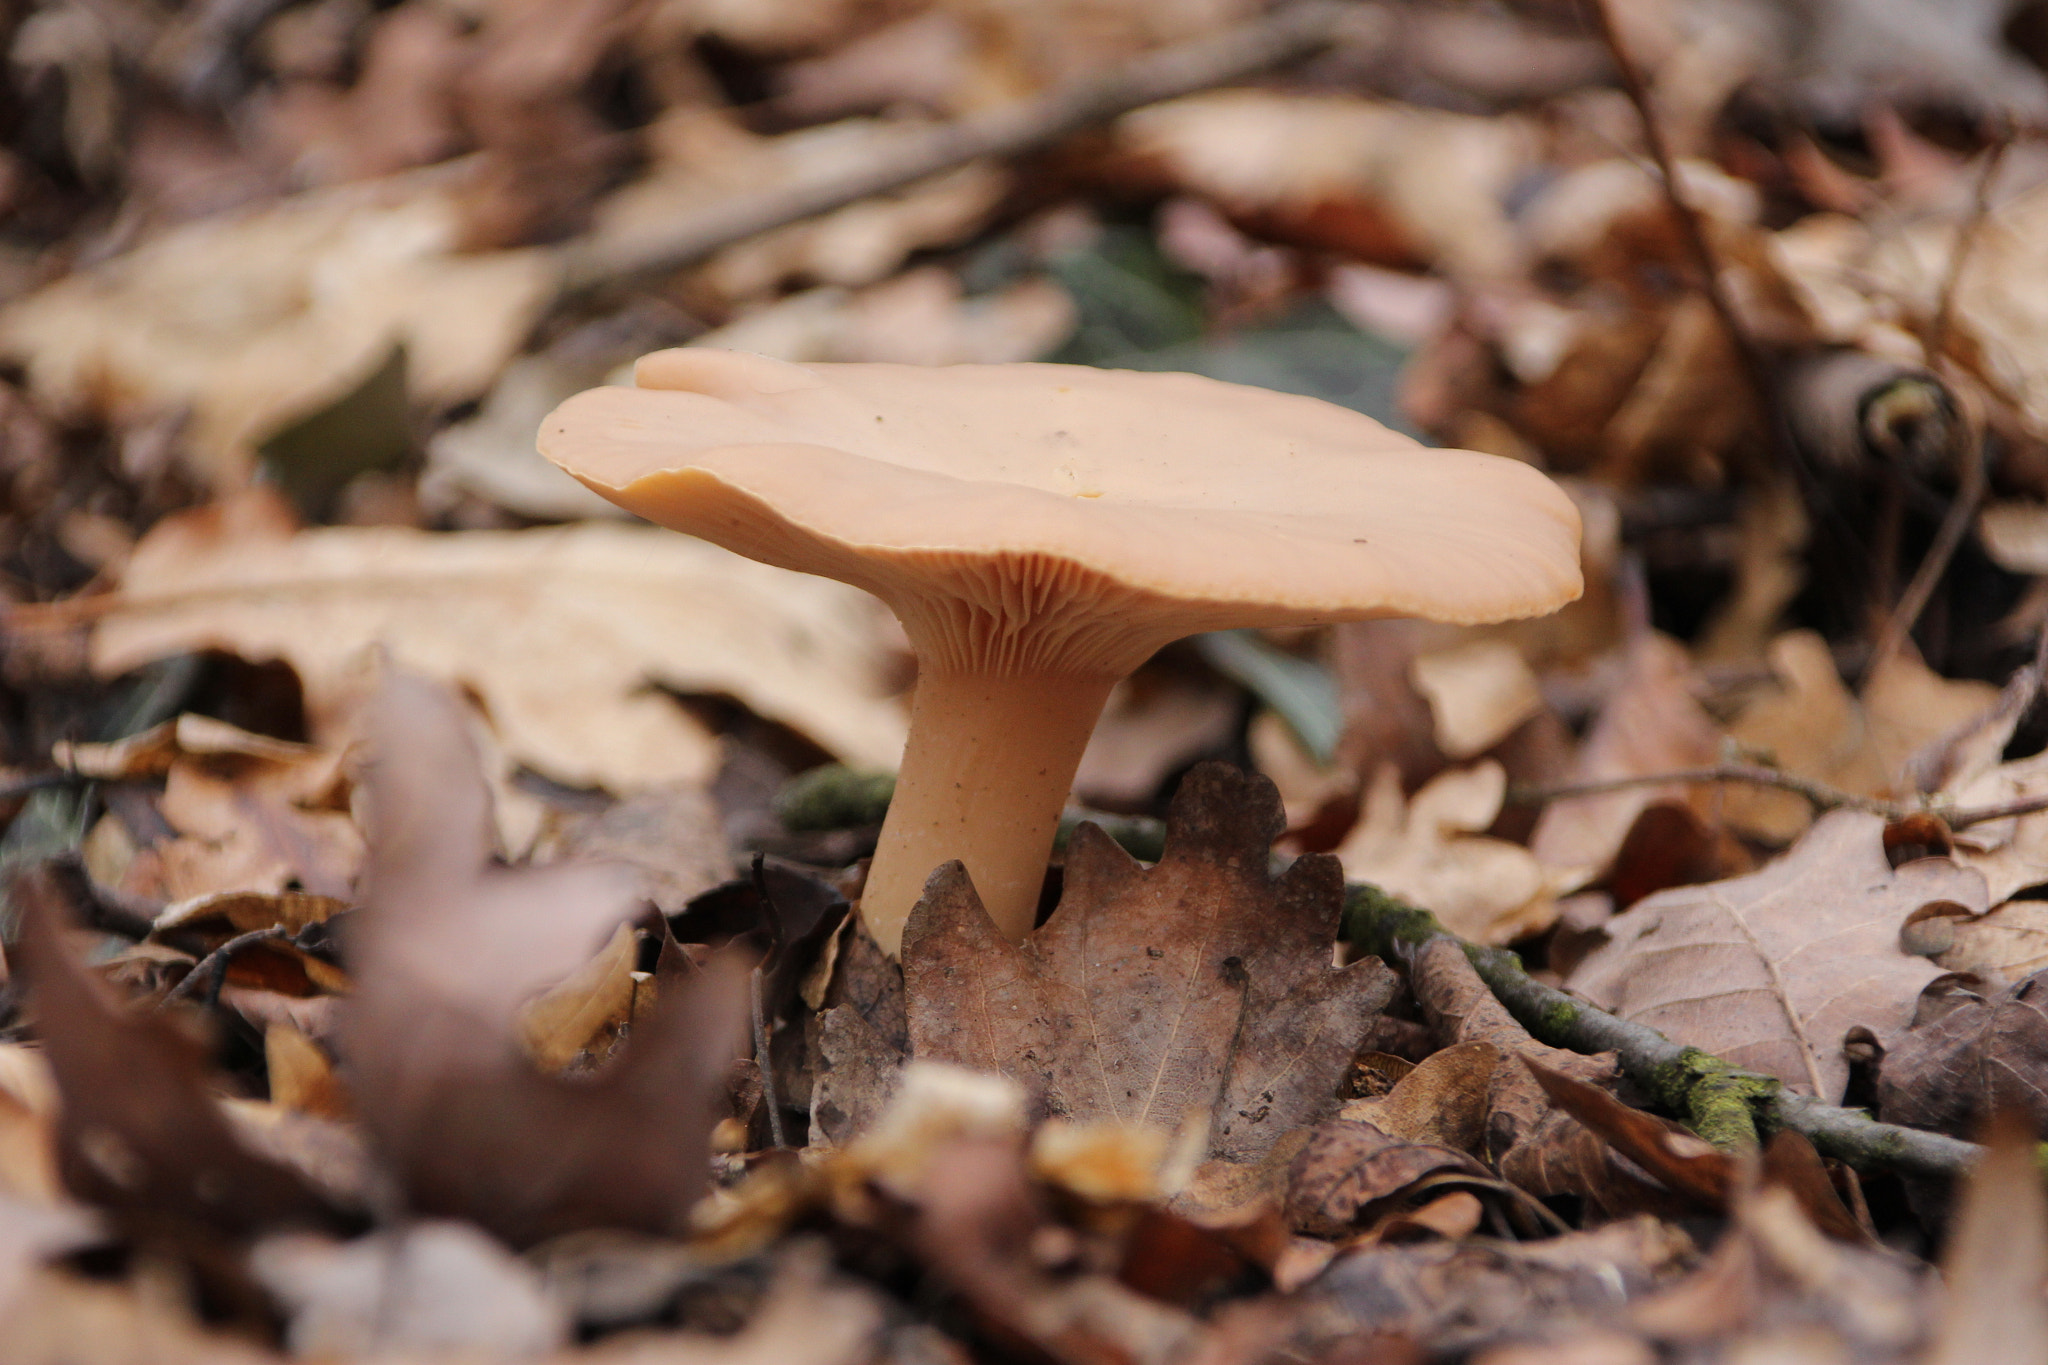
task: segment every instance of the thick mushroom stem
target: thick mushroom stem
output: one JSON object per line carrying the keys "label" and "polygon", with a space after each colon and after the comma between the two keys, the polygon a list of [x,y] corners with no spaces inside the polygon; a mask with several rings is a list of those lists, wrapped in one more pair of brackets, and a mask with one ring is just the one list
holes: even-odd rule
{"label": "thick mushroom stem", "polygon": [[861,900],[861,914],[872,936],[891,957],[898,954],[905,922],[935,867],[953,859],[962,859],[985,907],[999,929],[1015,942],[1032,929],[1057,824],[1078,765],[1116,677],[929,671],[921,673],[913,700],[910,730],[898,781]]}

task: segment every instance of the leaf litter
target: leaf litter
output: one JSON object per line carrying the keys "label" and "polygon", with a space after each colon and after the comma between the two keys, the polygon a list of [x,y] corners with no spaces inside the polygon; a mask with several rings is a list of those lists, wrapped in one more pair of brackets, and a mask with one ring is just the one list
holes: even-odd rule
{"label": "leaf litter", "polygon": [[[9,144],[0,154],[0,599],[0,862],[13,886],[0,928],[0,1356],[25,1362],[328,1359],[913,1360],[1957,1360],[2041,1355],[2041,1210],[2025,1142],[2048,1136],[2038,976],[2048,959],[2036,640],[2048,618],[2042,330],[2030,291],[2043,195],[2031,29],[1853,6],[1801,25],[1775,0],[1614,8],[1617,36],[1554,7],[1347,6],[1317,54],[1228,67],[1072,137],[1073,81],[1105,80],[1110,111],[1162,52],[1184,73],[1297,20],[1240,4],[862,5],[374,7],[322,1],[253,7],[46,5],[10,21]],[[1566,483],[1586,523],[1586,598],[1552,619],[1491,629],[1380,621],[1170,647],[1132,678],[1098,732],[1076,798],[1165,855],[1148,868],[1084,824],[1050,873],[1041,925],[1019,946],[988,933],[965,879],[939,872],[901,964],[880,951],[853,910],[877,812],[785,826],[778,794],[827,759],[885,775],[900,752],[909,669],[887,616],[860,596],[620,523],[532,455],[539,414],[650,348],[696,342],[806,362],[1035,360],[1188,369],[1318,394],[1454,444],[1531,461]],[[1841,1136],[1838,1099],[1920,1139],[1993,1137],[1967,1182]],[[1347,877],[1432,911],[1458,935],[1365,955]],[[1719,1076],[1764,1128],[1757,1153],[1686,1130],[1685,1085]],[[1554,995],[1532,1012],[1484,954],[1503,945]],[[888,177],[939,144],[960,150],[915,184]],[[1637,1064],[1651,1024],[1685,1075]]]}

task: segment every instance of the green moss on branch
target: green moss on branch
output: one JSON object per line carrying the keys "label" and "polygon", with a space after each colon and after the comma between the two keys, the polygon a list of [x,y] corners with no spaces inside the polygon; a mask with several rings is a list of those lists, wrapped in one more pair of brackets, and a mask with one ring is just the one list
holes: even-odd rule
{"label": "green moss on branch", "polygon": [[1680,1045],[1652,1028],[1619,1018],[1530,978],[1513,952],[1469,943],[1450,932],[1428,911],[1400,901],[1376,887],[1354,884],[1347,888],[1344,923],[1346,939],[1361,950],[1409,967],[1423,947],[1439,938],[1459,945],[1491,992],[1538,1042],[1583,1053],[1615,1052],[1628,1075],[1709,1142],[1726,1151],[1755,1145],[1759,1134],[1785,1126],[1806,1135],[1821,1152],[1865,1169],[1889,1169],[1922,1176],[1953,1177],[1965,1172],[1982,1150],[1973,1144],[1938,1134],[1877,1122],[1861,1111],[1841,1108],[1785,1089],[1776,1079],[1745,1070],[1695,1048]]}

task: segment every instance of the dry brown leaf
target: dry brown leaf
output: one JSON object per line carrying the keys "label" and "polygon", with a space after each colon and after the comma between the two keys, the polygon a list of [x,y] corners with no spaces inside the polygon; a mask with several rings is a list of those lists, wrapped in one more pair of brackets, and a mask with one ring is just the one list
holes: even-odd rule
{"label": "dry brown leaf", "polygon": [[670,784],[630,796],[599,813],[574,822],[548,845],[550,859],[622,863],[640,872],[643,895],[666,915],[679,915],[693,898],[735,878],[735,868],[719,807],[702,787],[694,784]]}
{"label": "dry brown leaf", "polygon": [[[2027,888],[2048,882],[2048,812],[2038,812],[1973,824],[1959,838],[1954,855],[1957,860],[1977,869],[1985,876],[1993,904],[2005,901]],[[2048,795],[2048,752],[1997,765],[1984,772],[1958,774],[1942,795],[1958,807],[1991,806]],[[2031,951],[2012,958],[2014,964],[2028,961]],[[2033,913],[2015,906],[2022,918]]]}
{"label": "dry brown leaf", "polygon": [[373,710],[368,790],[372,856],[366,893],[347,940],[355,983],[344,1038],[350,1088],[367,1129],[419,1212],[467,1217],[519,1246],[593,1225],[678,1233],[708,1180],[708,1135],[725,1102],[725,1074],[738,1049],[745,989],[736,967],[720,960],[694,972],[677,959],[664,974],[660,1004],[596,1076],[571,1080],[536,1071],[517,1046],[516,1015],[536,993],[561,981],[642,905],[630,869],[590,864],[504,870],[488,863],[489,798],[455,698],[430,683],[400,675],[387,685]]}
{"label": "dry brown leaf", "polygon": [[[1563,1236],[1519,1243],[1492,1238],[1373,1247],[1341,1257],[1306,1290],[1295,1353],[1300,1359],[1345,1359],[1334,1350],[1321,1354],[1335,1336],[1357,1334],[1346,1346],[1381,1347],[1363,1360],[1403,1360],[1395,1352],[1413,1340],[1444,1351],[1461,1351],[1503,1338],[1519,1339],[1537,1330],[1558,1334],[1611,1319],[1615,1306],[1644,1296],[1683,1273],[1696,1256],[1691,1240],[1675,1226],[1640,1216]],[[1571,1365],[1608,1365],[1609,1357],[1569,1356]]]}
{"label": "dry brown leaf", "polygon": [[[1628,646],[1624,674],[1596,719],[1570,775],[1574,782],[1639,777],[1710,765],[1719,759],[1720,734],[1692,694],[1692,664],[1681,645],[1665,636],[1647,632]],[[1653,803],[1668,801],[1691,805],[1708,816],[1703,789],[1673,785],[1633,787],[1601,794],[1555,799],[1546,805],[1529,842],[1531,851],[1547,866],[1558,869],[1583,869],[1594,877],[1606,872],[1640,812]]]}
{"label": "dry brown leaf", "polygon": [[260,110],[260,128],[266,141],[281,145],[302,183],[322,184],[387,174],[439,161],[465,142],[449,87],[469,57],[466,27],[455,13],[432,7],[401,6],[379,17],[364,41],[357,78],[347,91],[317,80],[286,82]]}
{"label": "dry brown leaf", "polygon": [[79,1197],[101,1204],[138,1228],[181,1237],[238,1236],[269,1228],[343,1228],[348,1217],[291,1171],[249,1150],[237,1137],[209,1089],[198,1044],[161,1018],[127,1014],[73,956],[59,896],[47,874],[33,871],[16,882],[15,900],[21,909],[20,964],[33,993],[46,1054],[63,1101],[56,1129],[59,1170],[66,1186]]}
{"label": "dry brown leaf", "polygon": [[891,767],[899,758],[905,719],[892,699],[879,605],[841,584],[762,566],[689,538],[646,529],[596,524],[527,532],[438,534],[391,528],[331,528],[292,535],[274,512],[230,504],[162,522],[139,546],[117,596],[103,602],[93,641],[93,664],[111,675],[150,659],[211,647],[294,664],[317,726],[340,737],[353,703],[374,680],[373,649],[380,645],[390,661],[469,689],[479,697],[510,759],[563,783],[631,791],[670,782],[708,780],[721,760],[711,732],[652,688],[731,696],[859,767]]}
{"label": "dry brown leaf", "polygon": [[1434,722],[1437,747],[1452,760],[1465,760],[1487,751],[1544,706],[1538,680],[1518,649],[1504,639],[1480,638],[1443,650],[1417,655],[1410,667],[1415,689],[1429,702]]}
{"label": "dry brown leaf", "polygon": [[450,1221],[415,1220],[347,1242],[302,1234],[267,1238],[251,1250],[250,1272],[274,1298],[286,1317],[285,1341],[293,1356],[340,1360],[443,1352],[529,1359],[566,1343],[571,1331],[563,1305],[549,1297],[535,1269],[473,1226]]}
{"label": "dry brown leaf", "polygon": [[2048,574],[2048,505],[2035,501],[2012,500],[1991,503],[1978,515],[1977,539],[1989,557],[2008,572],[2028,576]]}
{"label": "dry brown leaf", "polygon": [[1925,1331],[1923,1280],[1907,1262],[1882,1251],[1827,1238],[1808,1218],[1791,1190],[1768,1186],[1735,1201],[1732,1225],[1703,1264],[1685,1281],[1656,1296],[1631,1305],[1628,1320],[1645,1337],[1679,1355],[1706,1350],[1723,1359],[1761,1359],[1788,1342],[1799,1343],[1790,1359],[1841,1361],[1910,1360]]}
{"label": "dry brown leaf", "polygon": [[[164,776],[166,782],[157,810],[175,837],[137,848],[120,824],[121,847],[105,843],[117,826],[102,821],[97,871],[124,890],[149,897],[183,903],[214,896],[284,892],[291,886],[328,898],[347,896],[362,859],[361,837],[349,815],[345,754],[248,732],[215,719],[189,714],[112,744],[55,744],[52,755],[57,764],[112,781]],[[242,923],[244,932],[272,921]]]}
{"label": "dry brown leaf", "polygon": [[1982,876],[1945,860],[1923,859],[1893,870],[1884,855],[1882,818],[1844,809],[1822,817],[1788,855],[1743,878],[1659,892],[1606,924],[1610,942],[1590,956],[1569,977],[1568,986],[1606,1010],[1832,1102],[1839,1100],[1850,1070],[1841,1046],[1848,1031],[1861,1025],[1884,1044],[1909,1026],[1917,993],[1940,972],[1932,963],[1901,951],[1900,933],[1908,916],[1930,902],[1947,900],[1973,909],[1986,903]]}
{"label": "dry brown leaf", "polygon": [[555,266],[539,250],[457,255],[461,210],[448,172],[425,173],[304,194],[249,215],[212,217],[167,231],[124,255],[59,280],[0,311],[0,351],[24,364],[37,397],[59,411],[123,422],[186,408],[192,413],[183,440],[200,476],[222,490],[241,487],[253,469],[258,445],[278,430],[344,396],[385,363],[394,345],[405,347],[409,390],[419,400],[442,405],[481,396],[519,347],[555,288]]}
{"label": "dry brown leaf", "polygon": [[621,924],[599,952],[555,986],[523,1007],[517,1024],[527,1053],[543,1072],[561,1072],[584,1052],[600,1044],[605,1033],[621,1028],[629,1021],[635,998],[634,968],[639,942],[632,926]]}
{"label": "dry brown leaf", "polygon": [[1888,1048],[1879,1072],[1878,1103],[1884,1120],[1967,1138],[1976,1137],[1996,1113],[2022,1118],[2036,1130],[2048,1132],[2048,978],[2036,974],[2005,988],[1980,995],[1964,989],[1931,992],[1922,999],[1913,1027]]}
{"label": "dry brown leaf", "polygon": [[[2031,284],[2042,276],[2048,189],[2037,186],[2009,196],[2001,194],[1978,224],[1965,200],[1891,230],[1877,230],[1873,224],[1829,216],[1823,223],[1800,224],[1779,235],[1775,253],[1784,271],[1808,297],[1822,300],[1834,340],[1859,341],[1899,321],[1932,319],[1948,293],[1951,354],[1967,354],[2000,396],[2017,408],[2031,436],[2048,435],[2048,294]],[[1956,239],[1965,222],[1973,222],[1970,248],[1951,281]]]}
{"label": "dry brown leaf", "polygon": [[1407,1073],[1382,1097],[1350,1101],[1339,1114],[1346,1121],[1366,1122],[1399,1141],[1429,1143],[1475,1153],[1483,1148],[1489,1093],[1502,1053],[1490,1042],[1479,1040],[1442,1047]]}
{"label": "dry brown leaf", "polygon": [[204,1329],[182,1304],[136,1293],[128,1286],[45,1269],[30,1274],[16,1295],[17,1310],[0,1313],[0,1356],[14,1365],[70,1365],[87,1358],[97,1365],[277,1365],[280,1356],[241,1338]]}
{"label": "dry brown leaf", "polygon": [[1299,1231],[1323,1237],[1344,1237],[1370,1226],[1394,1202],[1428,1177],[1447,1173],[1489,1184],[1495,1182],[1491,1171],[1466,1153],[1445,1147],[1396,1140],[1366,1122],[1339,1120],[1317,1125],[1290,1166],[1286,1208],[1289,1224]]}
{"label": "dry brown leaf", "polygon": [[[273,929],[293,938],[347,909],[345,901],[303,892],[207,894],[167,907],[156,920],[144,945],[163,945],[201,958],[243,934]],[[275,992],[299,998],[346,993],[349,981],[344,971],[328,958],[281,939],[244,944],[229,962],[223,980],[226,984]]]}
{"label": "dry brown leaf", "polygon": [[[1947,971],[1976,977],[1991,984],[2011,984],[2048,966],[2048,901],[2017,899],[2004,902],[1980,917],[1941,915],[1946,933],[1928,956]],[[1957,860],[1986,871],[1983,862],[1959,849]]]}
{"label": "dry brown leaf", "polygon": [[[1771,766],[1856,794],[1875,795],[1887,778],[1872,748],[1868,720],[1838,673],[1830,647],[1815,631],[1793,631],[1779,636],[1770,644],[1769,663],[1782,689],[1752,701],[1729,726],[1729,737]],[[1796,793],[1731,783],[1721,796],[1721,816],[1730,826],[1772,843],[1788,844],[1812,823],[1812,804]]]}
{"label": "dry brown leaf", "polygon": [[1946,1293],[1926,1365],[1973,1365],[1988,1361],[2037,1361],[2048,1357],[2048,1306],[2041,1289],[2048,1276],[2048,1203],[2044,1198],[2032,1131],[2023,1122],[2007,1121],[1993,1127],[1985,1158],[1972,1170],[1941,1262]]}
{"label": "dry brown leaf", "polygon": [[[672,110],[647,131],[657,164],[648,175],[611,194],[596,206],[591,232],[578,248],[594,261],[635,261],[686,234],[692,220],[727,222],[734,200],[841,180],[862,164],[886,164],[930,135],[930,124],[916,119],[852,119],[769,138],[749,133],[729,113],[700,107]],[[729,299],[742,300],[772,294],[784,280],[796,278],[849,287],[871,284],[889,275],[916,249],[949,244],[973,232],[1000,200],[1009,180],[1003,169],[977,161],[891,194],[874,196],[804,222],[757,235],[718,253],[696,273],[702,283]]]}
{"label": "dry brown leaf", "polygon": [[[1646,1181],[1634,1167],[1617,1160],[1602,1141],[1551,1101],[1525,1066],[1503,1063],[1493,1069],[1487,1094],[1482,1154],[1511,1182],[1540,1197],[1569,1196],[1585,1199],[1592,1208],[1614,1216],[1646,1209],[1675,1213],[1681,1211],[1664,1191]],[[1497,1000],[1459,949],[1447,941],[1427,945],[1411,970],[1411,987],[1439,1038],[1449,1045],[1489,1044],[1502,1056],[1536,1057],[1555,1071],[1609,1091],[1620,1085],[1620,1073],[1612,1055],[1585,1056],[1537,1043]]]}
{"label": "dry brown leaf", "polygon": [[911,269],[865,289],[851,290],[830,286],[801,292],[747,312],[733,322],[693,340],[691,344],[747,351],[797,363],[874,361],[913,364],[997,363],[1035,360],[1054,351],[1073,329],[1076,316],[1073,300],[1058,283],[1036,276],[992,293],[967,299],[958,276],[939,266]]}
{"label": "dry brown leaf", "polygon": [[274,1022],[264,1033],[265,1073],[272,1103],[287,1110],[340,1121],[352,1118],[352,1110],[327,1055],[306,1035],[286,1021]]}
{"label": "dry brown leaf", "polygon": [[1282,210],[1303,216],[1351,203],[1367,204],[1385,213],[1422,258],[1457,278],[1497,278],[1520,263],[1520,246],[1502,207],[1504,193],[1536,155],[1535,128],[1516,117],[1476,118],[1350,96],[1279,93],[1247,89],[1205,93],[1141,109],[1118,123],[1117,139],[1135,153],[1163,164],[1178,183],[1237,211]]}
{"label": "dry brown leaf", "polygon": [[1915,754],[1998,707],[2001,689],[1984,681],[1944,678],[1906,651],[1890,657],[1864,684],[1860,699],[1871,730],[1870,742],[1877,764],[1888,780],[1896,781]]}
{"label": "dry brown leaf", "polygon": [[1585,870],[1548,868],[1523,846],[1479,835],[1495,821],[1506,793],[1506,773],[1499,763],[1489,759],[1466,768],[1445,770],[1404,803],[1395,770],[1389,765],[1377,771],[1360,820],[1335,852],[1350,880],[1370,883],[1405,901],[1430,907],[1451,931],[1480,944],[1503,944],[1541,931],[1554,921],[1556,897],[1583,882]]}
{"label": "dry brown leaf", "polygon": [[1159,794],[1167,779],[1196,759],[1219,751],[1232,742],[1241,723],[1242,693],[1213,681],[1148,669],[1116,685],[1085,748],[1072,787],[1078,799],[1108,809],[1142,808]]}
{"label": "dry brown leaf", "polygon": [[1688,1196],[1710,1208],[1719,1209],[1724,1203],[1735,1174],[1734,1159],[1676,1123],[1621,1103],[1608,1091],[1547,1067],[1525,1054],[1518,1059],[1534,1076],[1552,1102],[1675,1192]]}
{"label": "dry brown leaf", "polygon": [[1090,825],[1069,844],[1061,907],[1019,946],[995,932],[958,863],[937,872],[907,927],[904,967],[912,1053],[1017,1077],[1053,1113],[1176,1129],[1188,1121],[1211,1124],[1211,1153],[1228,1161],[1256,1161],[1280,1136],[1336,1108],[1335,1090],[1370,1021],[1391,996],[1394,979],[1375,959],[1339,969],[1330,966],[1342,876],[1335,859],[1307,854],[1276,881],[1266,871],[1269,847],[1284,825],[1272,783],[1216,763],[1192,770],[1173,800],[1164,858],[1148,871]]}

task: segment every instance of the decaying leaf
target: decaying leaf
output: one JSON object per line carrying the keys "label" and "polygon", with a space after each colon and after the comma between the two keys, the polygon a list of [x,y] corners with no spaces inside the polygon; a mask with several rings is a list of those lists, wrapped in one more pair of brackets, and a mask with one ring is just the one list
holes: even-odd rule
{"label": "decaying leaf", "polygon": [[1505,639],[1479,638],[1452,647],[1416,656],[1409,669],[1416,689],[1429,702],[1435,725],[1435,742],[1447,757],[1462,761],[1487,751],[1544,706],[1538,679],[1520,650]]}
{"label": "decaying leaf", "polygon": [[685,537],[602,523],[515,533],[429,534],[400,529],[331,528],[295,534],[273,506],[242,500],[166,521],[139,545],[117,597],[104,603],[92,646],[95,667],[111,674],[166,655],[209,647],[290,661],[302,680],[316,727],[339,732],[351,702],[371,681],[370,650],[381,645],[395,663],[474,691],[511,759],[565,784],[628,790],[712,776],[720,759],[717,743],[706,728],[653,688],[731,696],[859,766],[891,767],[899,757],[905,720],[888,694],[888,654],[875,627],[881,607],[837,583],[762,566]]}
{"label": "decaying leaf", "polygon": [[1542,931],[1556,916],[1556,896],[1583,882],[1585,870],[1548,868],[1523,846],[1482,835],[1499,814],[1506,791],[1506,771],[1492,759],[1461,769],[1445,770],[1404,803],[1395,769],[1387,764],[1375,776],[1361,819],[1335,852],[1350,879],[1370,883],[1412,903],[1429,906],[1452,931],[1479,943],[1502,944]]}
{"label": "decaying leaf", "polygon": [[1401,1141],[1431,1143],[1473,1153],[1482,1150],[1487,1114],[1487,1099],[1495,1072],[1503,1056],[1492,1042],[1477,1040],[1444,1046],[1403,1075],[1383,1097],[1349,1101],[1340,1112],[1343,1119],[1367,1123]]}
{"label": "decaying leaf", "polygon": [[1926,1365],[1961,1365],[1994,1360],[2038,1360],[2048,1355],[2048,1305],[2041,1288],[2048,1275],[2048,1204],[2044,1199],[2032,1131],[2026,1123],[2008,1120],[1993,1125],[1987,1155],[1971,1173],[1943,1257],[1943,1276],[1948,1291]]}
{"label": "decaying leaf", "polygon": [[694,974],[679,963],[660,980],[661,1002],[605,1068],[586,1080],[543,1076],[519,1050],[513,1016],[526,1001],[570,972],[641,905],[633,875],[623,867],[589,864],[503,871],[487,865],[489,803],[456,701],[430,683],[401,677],[389,684],[372,714],[369,786],[372,858],[367,888],[348,940],[357,985],[345,1029],[347,1078],[365,1125],[420,1212],[469,1217],[517,1245],[590,1225],[677,1232],[708,1179],[708,1134],[724,1103],[725,1066],[737,1053],[744,989],[736,968],[717,963]]}
{"label": "decaying leaf", "polygon": [[1290,1165],[1286,1207],[1289,1224],[1299,1231],[1326,1237],[1343,1237],[1371,1227],[1389,1214],[1406,1212],[1405,1203],[1423,1204],[1429,1196],[1415,1197],[1416,1189],[1445,1193],[1447,1180],[1484,1189],[1499,1184],[1491,1171],[1471,1156],[1446,1147],[1395,1140],[1369,1123],[1339,1120],[1318,1125]]}
{"label": "decaying leaf", "polygon": [[[1647,1180],[1634,1165],[1616,1159],[1604,1141],[1551,1101],[1527,1066],[1506,1062],[1493,1068],[1486,1094],[1482,1153],[1505,1179],[1539,1197],[1571,1196],[1613,1216],[1641,1211],[1678,1212],[1680,1207],[1665,1190]],[[1498,1055],[1540,1060],[1549,1070],[1611,1093],[1622,1081],[1613,1054],[1586,1056],[1538,1044],[1494,997],[1461,950],[1445,940],[1425,946],[1410,971],[1410,985],[1439,1039],[1451,1046],[1489,1045]]]}
{"label": "decaying leaf", "polygon": [[1879,1106],[1886,1121],[1968,1138],[1977,1135],[1996,1113],[2024,1119],[2037,1129],[2048,1132],[2048,977],[2037,973],[2001,990],[1979,994],[1959,987],[1922,996],[1915,1024],[1886,1051],[1879,1074]]}
{"label": "decaying leaf", "polygon": [[[1692,694],[1692,664],[1683,647],[1667,637],[1647,632],[1630,645],[1624,657],[1625,672],[1594,723],[1570,775],[1572,782],[1644,777],[1713,764],[1719,758],[1720,734]],[[1529,841],[1532,852],[1550,868],[1585,869],[1597,877],[1608,868],[1640,811],[1659,801],[1675,801],[1703,808],[1706,798],[1698,787],[1644,785],[1548,802]]]}
{"label": "decaying leaf", "polygon": [[312,192],[249,215],[210,218],[171,230],[95,268],[68,275],[0,313],[0,350],[26,363],[35,392],[59,410],[131,418],[189,408],[194,416],[186,438],[201,475],[222,489],[238,487],[252,471],[258,444],[290,422],[343,396],[384,363],[395,343],[405,348],[409,386],[419,398],[445,405],[485,392],[554,292],[553,266],[538,250],[457,255],[461,213],[447,173],[428,171],[390,180]]}
{"label": "decaying leaf", "polygon": [[134,1227],[179,1235],[240,1235],[280,1228],[341,1229],[351,1217],[288,1169],[254,1153],[238,1140],[208,1087],[199,1047],[167,1021],[124,1013],[71,954],[59,897],[41,874],[29,874],[16,887],[22,914],[21,962],[35,995],[46,1053],[63,1100],[57,1127],[58,1165],[66,1186],[83,1199],[104,1205]]}
{"label": "decaying leaf", "polygon": [[537,1272],[472,1226],[447,1221],[418,1221],[345,1243],[305,1234],[267,1238],[252,1251],[252,1272],[289,1313],[286,1341],[294,1355],[338,1359],[410,1352],[459,1351],[528,1358],[564,1344],[570,1329],[560,1304],[545,1295]]}
{"label": "decaying leaf", "polygon": [[1733,1178],[1733,1159],[1677,1124],[1623,1104],[1607,1091],[1552,1069],[1524,1054],[1520,1059],[1552,1102],[1671,1189],[1712,1208],[1722,1205]]}
{"label": "decaying leaf", "polygon": [[1924,1337],[1926,1302],[1922,1278],[1906,1263],[1877,1249],[1829,1239],[1811,1222],[1790,1190],[1766,1185],[1735,1200],[1732,1225],[1703,1264],[1685,1281],[1631,1307],[1629,1322],[1644,1337],[1673,1351],[1716,1347],[1736,1358],[1793,1339],[1822,1360],[1905,1360]]}
{"label": "decaying leaf", "polygon": [[1160,163],[1178,182],[1244,214],[1263,213],[1282,222],[1281,233],[1400,265],[1418,253],[1460,276],[1485,279],[1512,269],[1520,248],[1501,208],[1502,193],[1534,154],[1533,127],[1511,118],[1477,119],[1345,96],[1295,95],[1237,89],[1195,96],[1137,111],[1119,124],[1118,138],[1137,154]]}
{"label": "decaying leaf", "polygon": [[1450,1352],[1491,1342],[1608,1323],[1626,1303],[1647,1296],[1681,1276],[1696,1256],[1691,1240],[1676,1228],[1645,1216],[1559,1237],[1519,1243],[1486,1238],[1375,1247],[1342,1257],[1304,1293],[1312,1309],[1300,1317],[1300,1354],[1314,1359],[1312,1344],[1343,1335],[1373,1333],[1428,1342]]}
{"label": "decaying leaf", "polygon": [[1210,1123],[1214,1155],[1233,1161],[1255,1161],[1280,1136],[1335,1108],[1336,1087],[1369,1022],[1392,995],[1392,975],[1371,959],[1338,970],[1330,965],[1342,878],[1334,858],[1308,854],[1276,880],[1266,873],[1267,850],[1284,825],[1277,791],[1264,779],[1212,763],[1192,770],[1173,800],[1165,855],[1148,870],[1089,825],[1069,843],[1061,907],[1019,947],[997,934],[958,863],[937,871],[906,932],[904,967],[912,1053],[1016,1077],[1047,1110],[1068,1116],[1176,1128],[1189,1121]]}
{"label": "decaying leaf", "polygon": [[1892,870],[1884,854],[1881,817],[1844,809],[1822,818],[1790,853],[1745,878],[1660,892],[1607,923],[1610,942],[1579,965],[1567,984],[1603,1008],[1832,1102],[1841,1096],[1850,1069],[1841,1048],[1848,1030],[1861,1026],[1885,1043],[1910,1025],[1914,996],[1940,972],[1933,964],[1902,951],[1898,937],[1907,917],[1933,900],[1982,908],[1985,898],[1982,876],[1945,860],[1923,859]]}

